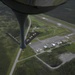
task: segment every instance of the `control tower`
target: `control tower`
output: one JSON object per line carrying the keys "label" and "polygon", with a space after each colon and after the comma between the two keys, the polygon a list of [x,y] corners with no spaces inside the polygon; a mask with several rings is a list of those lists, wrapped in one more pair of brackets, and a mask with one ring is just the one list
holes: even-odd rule
{"label": "control tower", "polygon": [[16,16],[19,23],[21,35],[21,39],[20,48],[23,49],[26,47],[26,43],[24,37],[24,30],[28,29],[27,28],[26,26],[28,25],[25,25],[26,21],[28,15],[34,14],[38,14],[46,12],[51,10],[57,7],[67,1],[68,0],[0,0],[2,2],[6,5],[12,9]]}

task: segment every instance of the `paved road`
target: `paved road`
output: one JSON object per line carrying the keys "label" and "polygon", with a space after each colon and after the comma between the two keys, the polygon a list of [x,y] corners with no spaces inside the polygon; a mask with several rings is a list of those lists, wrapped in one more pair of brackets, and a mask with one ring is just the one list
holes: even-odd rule
{"label": "paved road", "polygon": [[14,36],[7,32],[6,34],[13,40],[18,44],[20,44],[20,43]]}
{"label": "paved road", "polygon": [[[23,49],[20,49],[17,55],[14,63],[9,75],[12,75],[16,66],[16,65],[18,61],[18,59],[22,50]],[[63,63],[57,67],[55,68],[53,68],[42,60],[35,55],[32,56],[22,60],[21,61],[28,59],[29,59],[35,56],[36,58],[44,64],[49,68],[51,69],[55,69],[61,66]],[[62,25],[62,26],[71,30],[75,33],[75,29],[72,28],[65,25]],[[51,22],[55,24],[59,23],[57,22],[49,19],[44,19],[48,22]],[[38,17],[42,19],[42,17],[38,16]],[[29,26],[29,28],[30,28],[30,27]],[[29,32],[29,29],[28,30]],[[27,33],[28,33],[28,32],[27,31]],[[53,40],[54,40],[54,39],[53,38]],[[20,61],[19,60],[19,62],[20,62]]]}
{"label": "paved road", "polygon": [[[52,46],[51,43],[55,42],[59,42],[60,39],[57,39],[60,37],[56,37],[52,39],[48,39],[47,41],[47,39],[43,41],[38,40],[38,42],[34,43],[33,42],[30,46],[36,53],[36,50],[43,49],[44,49],[44,44],[45,46],[48,42],[50,44],[47,46],[51,47]],[[37,15],[34,17],[36,17],[41,20],[43,20],[49,23],[49,22],[52,23],[56,24],[56,25],[60,24],[62,28],[63,27],[66,28],[70,30],[74,33],[75,33],[75,29],[71,27],[67,26],[56,21],[52,20],[48,18],[46,18],[42,16]],[[63,40],[62,38],[61,40]],[[67,36],[67,35],[66,34],[66,36]]]}
{"label": "paved road", "polygon": [[60,65],[56,67],[52,67],[41,59],[35,55],[36,58],[46,66],[50,69],[52,70],[56,69],[60,67],[67,62],[60,64]]}
{"label": "paved road", "polygon": [[35,57],[36,54],[36,56],[41,54],[45,52],[47,51],[44,51],[44,52],[38,53],[29,57],[19,60],[18,62],[20,62],[24,61],[33,57]]}
{"label": "paved road", "polygon": [[[57,25],[58,25],[59,22],[55,21],[45,17],[37,15],[38,16],[34,16],[42,20],[44,20],[48,22],[53,23]],[[62,27],[66,28],[74,32],[75,34],[75,28],[70,27],[65,25],[66,24],[62,24],[60,23]]]}
{"label": "paved road", "polygon": [[29,16],[28,15],[29,21],[29,25],[25,35],[24,39],[26,39],[31,26],[31,20]]}
{"label": "paved road", "polygon": [[50,69],[54,69],[52,67],[39,58],[40,57],[34,56],[45,65]]}
{"label": "paved road", "polygon": [[19,60],[18,62],[21,62],[31,58],[35,56],[36,55],[33,55],[24,59]]}
{"label": "paved road", "polygon": [[63,61],[63,63],[65,63],[73,59],[74,57],[75,59],[75,54],[71,53],[64,53],[59,55],[59,59]]}
{"label": "paved road", "polygon": [[55,69],[59,68],[62,64],[56,67],[52,67],[45,62],[41,59],[38,57],[36,56],[40,54],[36,54],[36,55],[31,56],[27,58],[23,59],[17,62],[20,62],[24,61],[33,57],[35,57],[46,66],[50,69]]}
{"label": "paved road", "polygon": [[14,70],[18,61],[18,59],[21,53],[22,49],[20,49],[17,54],[16,58],[13,65],[9,75],[13,75]]}
{"label": "paved road", "polygon": [[[19,49],[18,53],[17,54],[16,58],[13,65],[9,75],[13,75],[14,70],[18,62],[18,59],[21,53],[22,49]],[[29,22],[30,20],[29,25],[29,26],[25,35],[25,40],[26,38],[28,33],[31,25],[31,21],[29,17]],[[13,38],[16,40],[14,37]],[[10,36],[11,36],[11,35],[10,34]],[[17,42],[18,42],[18,41],[17,40]]]}
{"label": "paved road", "polygon": [[46,40],[42,40],[34,43],[32,43],[29,45],[37,54],[37,50],[43,49],[42,50],[44,49],[44,46],[46,46],[50,48],[51,46],[52,48],[52,43],[56,43],[62,41],[60,40],[65,40],[65,37],[63,36],[53,36],[55,37],[44,39]]}
{"label": "paved road", "polygon": [[[58,58],[63,62],[58,66],[56,67],[52,67],[41,59],[36,55],[43,54],[41,53],[37,53],[37,54],[24,59],[17,61],[20,62],[21,62],[25,60],[29,59],[33,57],[35,57],[46,66],[50,69],[52,69],[53,70],[58,68],[65,64],[67,62],[68,62],[74,58],[75,58],[75,54],[69,53],[60,54]],[[46,51],[45,50],[45,52],[46,52]]]}

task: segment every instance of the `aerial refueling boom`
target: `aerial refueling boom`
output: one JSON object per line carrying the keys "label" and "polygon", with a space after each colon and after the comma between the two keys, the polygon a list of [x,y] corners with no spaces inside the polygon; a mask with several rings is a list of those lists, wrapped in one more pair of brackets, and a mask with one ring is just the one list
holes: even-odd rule
{"label": "aerial refueling boom", "polygon": [[21,44],[20,45],[22,46],[20,46],[23,50],[26,46],[26,43],[24,37],[24,28],[26,30],[28,26],[28,25],[25,24],[26,22],[27,17],[30,13],[30,15],[33,14],[37,14],[46,12],[51,10],[62,4],[66,2],[68,0],[0,0],[2,2],[6,5],[12,9],[16,16],[20,26],[21,36]]}

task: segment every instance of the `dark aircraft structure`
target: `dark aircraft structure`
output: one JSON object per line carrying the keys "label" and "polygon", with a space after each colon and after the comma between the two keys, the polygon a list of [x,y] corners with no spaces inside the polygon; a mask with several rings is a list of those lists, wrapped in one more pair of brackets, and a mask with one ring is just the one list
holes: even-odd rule
{"label": "dark aircraft structure", "polygon": [[34,14],[38,14],[46,12],[51,10],[62,4],[68,0],[0,0],[2,2],[6,5],[12,9],[16,16],[20,26],[21,37],[21,41],[20,46],[21,44],[20,48],[24,49],[26,47],[26,43],[27,43],[26,39],[24,39],[24,30],[27,30],[28,25],[26,25],[26,20],[28,15]]}

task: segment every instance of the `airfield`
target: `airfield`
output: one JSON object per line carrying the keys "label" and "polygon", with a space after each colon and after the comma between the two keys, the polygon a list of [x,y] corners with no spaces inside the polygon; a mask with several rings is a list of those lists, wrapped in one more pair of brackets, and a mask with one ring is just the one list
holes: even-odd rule
{"label": "airfield", "polygon": [[[64,75],[75,75],[75,66],[74,68],[75,62],[75,28],[74,21],[70,23],[67,21],[62,20],[60,19],[54,18],[54,17],[43,14],[31,16],[29,16],[30,20],[31,27],[28,36],[29,36],[31,32],[35,32],[36,31],[40,33],[37,37],[32,40],[23,51],[19,48],[19,45],[10,38],[6,33],[7,32],[11,33],[14,37],[20,41],[20,33],[17,20],[15,17],[14,13],[12,13],[12,12],[9,8],[2,4],[0,4],[0,10],[3,10],[1,11],[0,12],[0,45],[0,75]],[[66,8],[67,11],[74,11],[73,9],[71,10]],[[67,16],[66,14],[65,18]]]}

